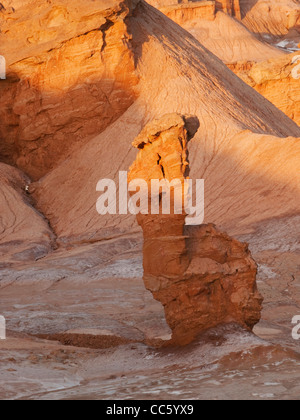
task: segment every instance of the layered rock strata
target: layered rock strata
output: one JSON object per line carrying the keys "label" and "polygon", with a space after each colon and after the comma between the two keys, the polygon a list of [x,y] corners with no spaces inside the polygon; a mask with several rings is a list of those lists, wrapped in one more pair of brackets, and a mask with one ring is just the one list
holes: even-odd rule
{"label": "layered rock strata", "polygon": [[66,158],[74,149],[84,144],[93,136],[99,134],[122,115],[135,99],[134,87],[137,83],[133,53],[131,49],[131,37],[125,21],[130,12],[130,8],[133,0],[108,0],[97,2],[87,2],[83,9],[81,1],[58,0],[54,2],[34,2],[27,0],[23,2],[14,2],[4,1],[0,10],[0,36],[1,54],[5,57],[7,65],[7,79],[0,82],[0,158],[3,162],[17,166],[34,179],[38,179],[47,173]]}

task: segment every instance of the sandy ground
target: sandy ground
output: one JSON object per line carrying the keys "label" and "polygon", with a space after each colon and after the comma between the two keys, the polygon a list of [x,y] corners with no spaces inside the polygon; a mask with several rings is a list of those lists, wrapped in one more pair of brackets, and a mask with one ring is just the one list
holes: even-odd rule
{"label": "sandy ground", "polygon": [[[258,285],[265,299],[262,321],[255,329],[255,335],[247,333],[234,325],[223,327],[207,332],[196,342],[185,348],[156,348],[152,345],[157,339],[168,340],[171,332],[165,322],[162,308],[143,287],[142,276],[141,236],[136,236],[59,250],[33,264],[16,265],[1,270],[1,312],[7,319],[8,339],[0,341],[0,399],[216,399],[299,399],[300,357],[299,342],[292,339],[292,317],[300,314],[299,279],[299,246],[293,225],[298,222],[297,217],[258,226],[256,232],[241,239],[248,240],[259,266]],[[283,232],[290,225],[289,241],[280,241]],[[41,335],[53,340],[40,339]]]}

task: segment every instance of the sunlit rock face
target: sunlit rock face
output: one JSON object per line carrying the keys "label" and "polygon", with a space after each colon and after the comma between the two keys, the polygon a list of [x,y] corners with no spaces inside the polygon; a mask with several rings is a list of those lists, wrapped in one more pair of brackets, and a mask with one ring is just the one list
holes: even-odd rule
{"label": "sunlit rock face", "polygon": [[214,20],[217,11],[221,11],[231,16],[241,19],[241,14],[239,0],[221,0],[217,1],[213,0],[164,0],[147,0],[148,3],[157,8],[158,8],[169,17],[180,24],[182,24],[193,19],[203,19]]}
{"label": "sunlit rock face", "polygon": [[252,31],[259,34],[285,35],[289,33],[293,36],[296,32],[300,33],[300,4],[298,0],[240,0],[241,12],[244,24]]}
{"label": "sunlit rock face", "polygon": [[241,18],[240,1],[241,0],[218,0],[217,2],[216,0],[217,9],[220,10],[221,10],[230,15],[240,19]]}
{"label": "sunlit rock face", "polygon": [[[273,53],[268,45],[261,42],[236,19],[220,11],[214,20],[198,20],[193,29],[197,40],[155,8],[142,1],[136,10],[119,16],[118,25],[124,20],[135,57],[135,70],[139,77],[137,99],[119,118],[91,140],[87,137],[67,159],[60,142],[55,145],[58,155],[52,158],[64,160],[38,182],[30,185],[30,179],[17,169],[4,164],[0,164],[0,311],[7,321],[7,340],[0,340],[1,399],[175,399],[299,399],[299,341],[293,339],[292,330],[299,333],[298,325],[290,323],[300,311],[299,278],[299,217],[300,128],[268,101],[234,75],[215,55],[221,54],[224,62],[268,60]],[[146,123],[166,113],[196,114],[201,127],[188,145],[191,178],[205,178],[205,223],[214,222],[221,231],[208,224],[194,228],[183,226],[182,217],[171,217],[172,223],[144,220],[145,242],[154,256],[145,253],[145,280],[165,305],[169,322],[178,343],[188,342],[204,326],[219,322],[225,314],[243,325],[227,324],[210,329],[185,348],[152,349],[159,340],[168,341],[170,336],[162,305],[144,288],[142,264],[142,229],[138,227],[135,215],[98,215],[96,211],[96,186],[100,179],[118,180],[119,171],[126,171],[135,159],[138,149],[132,147],[132,143]],[[9,80],[0,80],[1,85],[15,90],[10,65],[48,51],[50,58],[59,39],[51,36],[46,47],[47,31],[56,31],[51,20],[40,42],[32,43],[33,34],[43,31],[43,18],[38,14],[46,8],[61,6],[83,15],[82,23],[61,25],[62,44],[102,25],[96,10],[112,10],[120,2],[111,0],[46,0],[1,0],[1,53],[8,56]],[[18,120],[14,114],[12,97],[2,89],[1,115],[12,120],[0,119],[0,130],[5,128],[7,135],[0,142],[6,150],[5,160],[23,163],[17,156],[28,156],[28,170],[43,172],[33,159],[42,149],[48,166],[51,147],[45,148],[43,141],[19,142],[19,119],[32,117],[31,102],[27,102],[28,117],[22,112]],[[247,332],[259,314],[250,290],[255,268],[246,247],[224,235],[223,231],[250,244],[251,254],[259,266],[257,281],[265,299],[261,322],[254,329],[255,335]],[[104,113],[97,120],[89,107],[91,99],[85,92],[74,108],[83,103],[79,121],[91,120],[89,130],[104,122]],[[183,177],[184,147],[175,140],[176,156],[172,156],[176,176]],[[177,127],[166,125],[166,132],[177,138],[179,131],[183,140],[194,132],[180,118]],[[62,130],[64,147],[76,147],[76,131],[67,129],[74,121],[71,116]],[[48,110],[58,106],[64,119],[64,105],[72,115],[67,89]],[[167,158],[161,153],[150,168],[161,176]],[[108,41],[118,50],[121,43],[112,36],[107,38],[107,58],[115,57]],[[92,71],[96,71],[92,42],[86,55],[91,57]],[[132,65],[124,66],[124,77],[131,81]],[[280,102],[289,91],[283,82]],[[82,80],[78,79],[77,92],[84,93]],[[247,0],[248,4],[268,3],[264,0]],[[21,31],[30,21],[34,31]],[[107,18],[118,24],[113,11]],[[282,4],[297,4],[292,0],[281,0]],[[34,101],[37,121],[40,109]],[[261,18],[266,21],[271,15],[261,13]],[[174,229],[178,234],[167,242]],[[168,264],[166,249],[173,259]],[[3,37],[12,39],[16,40],[6,44]],[[71,79],[70,74],[65,80],[66,86]],[[117,63],[107,62],[109,68]],[[164,240],[169,249],[161,245]]]}
{"label": "sunlit rock face", "polygon": [[[299,125],[300,121],[299,112],[299,97],[298,78],[294,78],[296,64],[293,56],[287,56],[287,52],[291,53],[299,49],[300,33],[300,3],[292,0],[261,1],[253,0],[188,1],[171,0],[171,6],[168,0],[149,0],[151,4],[157,7],[167,16],[192,34],[195,38],[224,62],[230,69],[282,111]],[[294,54],[299,56],[298,51]],[[300,74],[299,69],[296,76]]]}
{"label": "sunlit rock face", "polygon": [[[173,333],[173,342],[177,344],[188,344],[201,332],[220,324],[235,322],[251,330],[260,319],[262,298],[258,292],[256,284],[257,267],[248,250],[248,246],[233,239],[218,230],[214,225],[185,226],[186,214],[182,206],[182,214],[175,214],[176,189],[171,197],[171,214],[138,214],[137,219],[144,232],[144,282],[147,289],[151,291],[154,297],[163,304],[167,321]],[[188,172],[187,149],[188,142],[198,129],[195,119],[181,116],[177,114],[169,114],[148,124],[134,142],[134,146],[140,149],[138,156],[130,170],[129,181],[144,179],[148,185],[148,192],[153,179],[172,181],[176,179],[183,183]]]}
{"label": "sunlit rock face", "polygon": [[0,14],[1,32],[0,37],[1,53],[7,60],[7,81],[0,85],[1,102],[0,107],[0,155],[3,162],[16,165],[35,179],[40,178],[67,157],[69,153],[95,135],[100,133],[120,116],[135,100],[134,87],[137,82],[133,55],[131,51],[131,38],[125,20],[130,13],[131,1],[111,0],[85,3],[83,10],[81,1],[58,0],[54,3],[50,2],[4,2]]}
{"label": "sunlit rock face", "polygon": [[231,66],[233,71],[242,79],[261,94],[293,120],[300,126],[300,91],[299,87],[300,71],[300,54],[298,52],[286,55],[279,58],[272,59],[258,63],[249,63],[249,68],[237,65]]}
{"label": "sunlit rock face", "polygon": [[194,1],[177,2],[173,0],[170,2],[162,0],[159,4],[155,0],[150,2],[151,4],[158,8],[167,16],[179,24],[182,25],[193,20],[199,19],[203,19],[211,21],[215,19],[216,12],[217,10],[215,1]]}

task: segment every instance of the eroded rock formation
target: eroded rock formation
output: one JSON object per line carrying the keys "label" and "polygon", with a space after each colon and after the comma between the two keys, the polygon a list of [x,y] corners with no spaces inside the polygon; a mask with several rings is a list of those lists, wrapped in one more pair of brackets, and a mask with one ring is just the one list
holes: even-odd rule
{"label": "eroded rock formation", "polygon": [[205,17],[210,15],[212,10],[214,13],[216,10],[220,10],[232,16],[234,16],[240,19],[241,17],[240,4],[240,0],[217,0],[219,1],[211,0],[151,0],[147,0],[147,2],[155,7],[159,8],[170,7],[177,11],[178,17],[181,13],[179,12],[182,11],[182,18],[185,19],[186,15],[190,15],[190,10],[197,9],[196,13],[199,13],[198,17],[206,18]]}
{"label": "eroded rock formation", "polygon": [[221,10],[232,16],[237,17],[235,18],[241,19],[240,0],[217,0],[216,3],[217,9]]}
{"label": "eroded rock formation", "polygon": [[177,23],[189,32],[202,44],[226,64],[230,64],[242,61],[251,61],[255,62],[264,61],[266,57],[275,58],[284,55],[284,52],[273,46],[259,39],[236,18],[240,16],[239,8],[232,5],[228,5],[227,2],[201,1],[196,2],[188,1],[190,2],[171,5],[164,4],[160,9],[164,14]]}
{"label": "eroded rock formation", "polygon": [[[251,256],[247,246],[218,231],[215,225],[185,226],[186,214],[182,205],[182,214],[176,214],[171,210],[171,215],[138,214],[137,219],[144,232],[144,280],[146,288],[151,291],[154,297],[163,304],[167,321],[173,332],[173,339],[176,344],[185,344],[191,341],[202,331],[223,323],[236,322],[249,329],[253,328],[260,318],[262,300],[256,285],[257,266]],[[176,114],[168,114],[160,119],[148,124],[132,144],[140,150],[136,160],[130,169],[129,182],[135,179],[144,179],[150,188],[152,179],[169,180],[179,179],[183,183],[189,169],[187,145],[189,140],[197,131],[197,119]],[[171,195],[173,210],[175,194]]]}
{"label": "eroded rock formation", "polygon": [[269,34],[278,36],[279,35],[284,35],[288,34],[293,35],[300,32],[300,6],[298,0],[240,0],[241,14],[242,14],[243,22],[251,31],[262,35]]}
{"label": "eroded rock formation", "polygon": [[[140,81],[137,87],[138,98],[128,110],[102,133],[91,140],[35,185],[34,197],[41,212],[46,216],[58,237],[71,241],[80,239],[89,240],[102,239],[108,236],[136,230],[135,217],[121,215],[117,218],[111,215],[97,216],[95,203],[98,197],[95,187],[100,179],[109,178],[118,182],[119,170],[126,170],[134,160],[134,150],[131,146],[132,139],[136,137],[145,123],[160,115],[175,112],[182,114],[188,112],[198,117],[201,124],[201,132],[197,133],[190,148],[190,158],[193,163],[191,170],[193,178],[202,178],[205,172],[207,212],[208,219],[233,235],[239,235],[248,232],[249,226],[271,218],[294,214],[299,208],[295,197],[298,193],[296,182],[298,171],[299,141],[290,137],[300,137],[300,128],[268,101],[234,75],[225,65],[185,31],[161,13],[141,0],[126,22],[129,26],[137,64],[136,70]],[[278,185],[280,185],[280,196],[278,196]]]}
{"label": "eroded rock formation", "polygon": [[216,12],[216,3],[213,1],[207,1],[187,2],[178,4],[174,4],[174,0],[172,5],[168,5],[165,3],[160,9],[165,15],[179,24],[183,25],[187,22],[197,19],[205,19],[212,22],[215,18]]}
{"label": "eroded rock formation", "polygon": [[81,1],[58,0],[54,2],[34,2],[30,0],[15,2],[3,0],[0,10],[1,31],[0,35],[1,53],[7,60],[7,80],[2,82],[0,86],[1,103],[0,108],[0,159],[6,163],[16,165],[36,180],[47,173],[67,157],[74,148],[85,143],[93,136],[100,133],[120,116],[135,100],[134,87],[137,83],[133,56],[130,45],[131,39],[125,20],[130,11],[131,0],[108,0],[97,2],[87,2],[83,8]]}
{"label": "eroded rock formation", "polygon": [[296,53],[285,55],[276,59],[272,59],[258,63],[248,63],[249,67],[243,67],[235,66],[231,68],[239,77],[265,97],[278,108],[282,111],[300,126],[300,91],[299,87],[300,67],[300,53]]}

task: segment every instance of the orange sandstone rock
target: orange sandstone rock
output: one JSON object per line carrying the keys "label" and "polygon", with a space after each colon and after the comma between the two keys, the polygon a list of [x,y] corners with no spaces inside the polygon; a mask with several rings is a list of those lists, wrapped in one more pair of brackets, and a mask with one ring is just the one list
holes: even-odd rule
{"label": "orange sandstone rock", "polygon": [[[289,55],[282,49],[276,47],[274,38],[270,35],[260,40],[251,30],[259,33],[264,31],[249,24],[250,31],[242,23],[233,17],[241,18],[240,7],[241,3],[245,23],[249,22],[262,24],[266,20],[269,33],[273,35],[280,35],[288,33],[287,37],[293,37],[300,27],[300,5],[289,2],[285,3],[281,1],[266,5],[267,2],[235,1],[225,0],[221,2],[207,1],[194,2],[190,1],[169,6],[163,0],[159,4],[164,6],[159,8],[162,12],[189,32],[210,51],[223,61],[226,65],[248,84],[255,89],[289,117],[299,124],[300,120],[299,113],[299,79],[294,77],[292,72],[297,63],[293,62],[294,56],[300,54]],[[273,41],[273,46],[265,40]],[[282,41],[284,46],[286,41]]]}
{"label": "orange sandstone rock", "polygon": [[130,14],[131,0],[108,0],[97,2],[88,2],[82,7],[82,1],[58,0],[54,2],[27,2],[17,2],[3,1],[3,8],[0,12],[1,31],[0,36],[1,53],[7,60],[7,80],[0,83],[1,102],[0,107],[0,159],[6,163],[16,165],[34,179],[40,178],[65,159],[71,151],[87,142],[91,137],[100,133],[119,117],[133,102],[135,98],[134,87],[137,83],[134,60],[131,50],[131,37],[124,19]]}
{"label": "orange sandstone rock", "polygon": [[188,2],[177,4],[173,4],[169,6],[165,4],[160,9],[165,15],[176,22],[181,25],[185,24],[185,23],[195,19],[205,19],[212,22],[215,18],[216,10],[216,5],[215,1],[198,1],[196,2]]}
{"label": "orange sandstone rock", "polygon": [[226,13],[239,19],[241,19],[240,0],[218,0],[217,2],[216,0],[217,9],[226,12]]}
{"label": "orange sandstone rock", "polygon": [[[172,330],[174,344],[186,344],[192,341],[200,332],[220,324],[235,322],[251,330],[260,319],[262,298],[258,292],[256,284],[257,266],[251,256],[247,246],[218,231],[214,225],[185,226],[186,213],[176,214],[172,210],[170,215],[138,214],[137,219],[144,232],[144,280],[146,288],[151,291],[154,297],[163,304],[167,321]],[[187,156],[187,144],[198,128],[195,118],[188,118],[174,114],[168,114],[160,119],[148,124],[132,145],[140,149],[138,156],[130,170],[129,181],[143,178],[149,185],[152,179],[166,179],[170,181],[178,178],[183,182],[186,176],[188,167]]]}
{"label": "orange sandstone rock", "polygon": [[297,32],[299,36],[300,28],[300,3],[296,0],[240,0],[241,11],[243,22],[252,32],[264,35],[268,33],[272,35],[285,35],[293,32]]}
{"label": "orange sandstone rock", "polygon": [[259,63],[249,63],[249,68],[237,65],[232,69],[237,75],[271,102],[299,125],[300,125],[300,91],[299,87],[300,67],[300,54],[296,53],[285,55],[279,58],[269,60]]}

